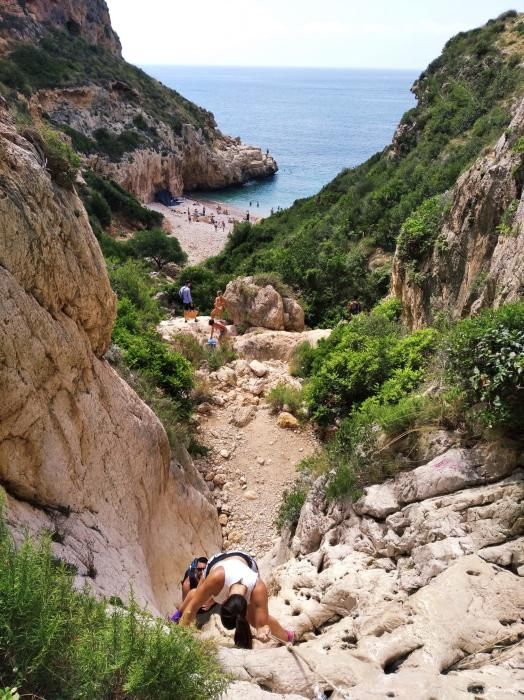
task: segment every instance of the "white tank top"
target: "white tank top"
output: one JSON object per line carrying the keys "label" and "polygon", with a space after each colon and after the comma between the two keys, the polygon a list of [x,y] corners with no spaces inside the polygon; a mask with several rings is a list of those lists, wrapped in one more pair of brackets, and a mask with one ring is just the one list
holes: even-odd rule
{"label": "white tank top", "polygon": [[248,604],[250,601],[251,594],[258,580],[258,573],[249,568],[246,563],[238,559],[228,558],[218,561],[216,566],[223,566],[225,577],[224,586],[218,594],[213,595],[213,599],[220,604],[224,603],[229,596],[229,587],[236,583],[240,583],[247,587],[246,597]]}

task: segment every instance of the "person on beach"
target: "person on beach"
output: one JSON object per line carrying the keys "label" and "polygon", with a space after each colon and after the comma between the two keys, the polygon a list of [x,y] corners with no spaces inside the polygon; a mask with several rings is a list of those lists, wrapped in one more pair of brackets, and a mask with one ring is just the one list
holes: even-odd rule
{"label": "person on beach", "polygon": [[277,620],[269,615],[267,587],[260,577],[257,564],[254,558],[241,551],[231,551],[217,554],[210,558],[202,579],[196,589],[189,592],[178,611],[180,624],[187,627],[193,622],[200,607],[210,598],[221,605],[220,614],[222,623],[226,629],[235,630],[234,640],[237,647],[248,649],[252,649],[252,637],[251,626],[257,630],[257,637],[262,641],[269,641],[272,634],[284,643],[294,643],[295,634],[283,628]]}
{"label": "person on beach", "polygon": [[212,319],[221,318],[222,315],[225,308],[225,300],[220,289],[216,293],[216,297],[214,301],[214,307],[210,315]]}
{"label": "person on beach", "polygon": [[222,221],[222,230],[225,231],[225,223],[226,222]]}
{"label": "person on beach", "polygon": [[215,232],[217,232],[218,228],[218,225],[216,221],[215,220],[214,225]]}
{"label": "person on beach", "polygon": [[250,219],[250,215],[248,210],[246,213],[246,220],[248,223]]}
{"label": "person on beach", "polygon": [[206,210],[204,205],[203,208],[203,216],[205,216]]}

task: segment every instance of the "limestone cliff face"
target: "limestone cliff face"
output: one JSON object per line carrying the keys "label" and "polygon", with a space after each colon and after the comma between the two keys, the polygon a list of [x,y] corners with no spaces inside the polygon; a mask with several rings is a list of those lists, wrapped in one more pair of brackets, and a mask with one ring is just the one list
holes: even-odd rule
{"label": "limestone cliff face", "polygon": [[0,12],[3,17],[9,15],[18,20],[13,28],[13,37],[20,40],[38,40],[45,28],[53,28],[66,31],[73,35],[81,35],[90,43],[104,47],[117,56],[121,56],[121,46],[119,38],[112,28],[107,6],[104,0],[41,0],[3,0]]}
{"label": "limestone cliff face", "polygon": [[167,611],[178,597],[178,582],[184,567],[195,552],[210,552],[220,547],[220,531],[215,508],[210,504],[189,460],[185,465],[171,461],[167,436],[157,418],[102,357],[109,343],[116,307],[102,257],[79,198],[55,185],[31,144],[17,134],[4,107],[0,106],[0,381],[0,483],[8,493],[8,520],[16,531],[26,526],[35,531],[44,527],[55,534],[55,553],[73,563],[98,592],[126,597],[131,580],[137,596],[154,610]]}
{"label": "limestone cliff face", "polygon": [[[68,133],[88,166],[100,174],[112,178],[144,202],[152,201],[156,191],[167,189],[179,195],[185,190],[214,189],[241,184],[251,179],[270,177],[278,170],[275,160],[268,153],[221,134],[211,113],[195,105],[122,59],[118,37],[112,29],[105,0],[55,0],[51,3],[40,0],[21,2],[10,0],[0,10],[0,55],[4,60],[13,61],[12,76],[22,76],[18,84],[12,79],[9,84],[19,90],[17,99],[27,104],[33,116],[39,120],[48,120]],[[30,58],[38,64],[39,51],[43,62],[53,67],[48,77],[40,75],[35,80],[32,69],[19,61],[16,52],[20,41],[31,43],[36,53]]]}
{"label": "limestone cliff face", "polygon": [[432,321],[436,313],[442,311],[456,319],[474,313],[484,307],[500,305],[521,298],[524,293],[524,202],[522,196],[524,180],[524,159],[521,140],[524,133],[524,100],[518,106],[510,126],[492,150],[478,160],[459,179],[452,192],[452,204],[433,248],[428,256],[421,261],[419,267],[420,275],[411,280],[406,267],[396,255],[394,262],[392,280],[392,293],[402,301],[406,321],[411,328],[419,328]]}

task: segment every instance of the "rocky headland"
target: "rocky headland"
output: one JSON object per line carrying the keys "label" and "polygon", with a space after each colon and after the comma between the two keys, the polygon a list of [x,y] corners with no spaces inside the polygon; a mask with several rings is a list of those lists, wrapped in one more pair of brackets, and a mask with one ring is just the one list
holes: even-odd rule
{"label": "rocky headland", "polygon": [[271,176],[278,170],[275,160],[259,148],[242,144],[239,138],[231,138],[220,132],[211,113],[195,105],[122,59],[119,40],[110,23],[107,7],[103,0],[83,0],[77,3],[61,2],[4,3],[0,9],[0,55],[4,71],[12,76],[8,81],[15,89],[10,97],[31,113],[33,119],[50,123],[65,132],[82,155],[85,164],[96,172],[119,183],[143,202],[153,201],[156,191],[167,190],[174,195],[187,191],[200,189],[211,190]]}

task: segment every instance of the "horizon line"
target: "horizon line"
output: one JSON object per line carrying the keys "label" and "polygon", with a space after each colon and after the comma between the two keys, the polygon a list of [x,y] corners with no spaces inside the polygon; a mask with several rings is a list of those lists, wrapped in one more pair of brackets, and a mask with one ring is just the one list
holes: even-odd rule
{"label": "horizon line", "polygon": [[138,62],[134,65],[152,67],[208,68],[249,68],[272,69],[294,69],[317,70],[358,70],[381,71],[418,71],[422,72],[426,68],[414,67],[396,67],[348,66],[318,66],[286,65],[236,64],[199,64],[193,63],[189,64],[181,63],[159,63]]}

